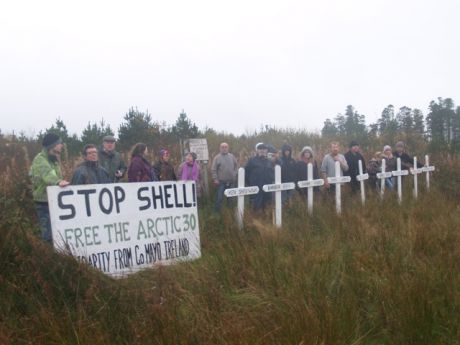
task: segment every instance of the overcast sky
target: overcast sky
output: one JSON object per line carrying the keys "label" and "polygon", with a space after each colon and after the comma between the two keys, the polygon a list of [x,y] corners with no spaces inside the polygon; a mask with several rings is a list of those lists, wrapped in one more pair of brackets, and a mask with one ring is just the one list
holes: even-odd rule
{"label": "overcast sky", "polygon": [[460,102],[460,0],[291,0],[269,1],[234,0],[100,1],[27,1],[3,1],[0,7],[0,126],[3,132],[23,130],[30,135],[52,125],[57,117],[61,117],[71,133],[80,132],[88,123],[104,119],[116,130],[131,105],[150,112],[155,120],[173,123],[183,108],[199,128],[206,126],[238,134],[258,128],[262,124],[320,130],[325,119],[333,117],[350,104],[366,116],[368,124],[376,120],[385,106],[420,108],[426,115],[428,103],[439,96]]}

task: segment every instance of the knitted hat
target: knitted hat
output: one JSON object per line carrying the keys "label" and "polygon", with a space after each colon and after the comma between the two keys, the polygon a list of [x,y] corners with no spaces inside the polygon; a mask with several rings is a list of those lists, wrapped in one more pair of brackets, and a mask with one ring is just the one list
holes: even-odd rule
{"label": "knitted hat", "polygon": [[310,146],[306,146],[302,148],[300,155],[303,156],[303,154],[307,151],[309,151],[312,157],[314,156],[314,152],[312,148]]}
{"label": "knitted hat", "polygon": [[58,135],[54,133],[47,133],[44,137],[42,142],[42,146],[48,150],[52,149],[52,148],[61,143],[62,143],[62,141]]}
{"label": "knitted hat", "polygon": [[387,145],[385,145],[383,149],[383,152],[387,151],[385,150],[390,150],[391,152],[391,149],[392,151],[391,146]]}
{"label": "knitted hat", "polygon": [[395,147],[400,147],[404,148],[405,146],[404,142],[402,141],[398,141],[395,145]]}
{"label": "knitted hat", "polygon": [[359,146],[359,143],[356,141],[354,140],[350,142],[349,147],[350,148],[352,148],[354,146]]}
{"label": "knitted hat", "polygon": [[169,154],[169,150],[165,149],[161,149],[159,152],[159,156],[162,157],[166,154]]}

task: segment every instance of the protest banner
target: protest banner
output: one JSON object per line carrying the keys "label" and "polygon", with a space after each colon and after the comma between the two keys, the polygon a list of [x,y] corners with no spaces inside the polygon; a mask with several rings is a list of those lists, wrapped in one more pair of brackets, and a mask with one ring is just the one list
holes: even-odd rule
{"label": "protest banner", "polygon": [[199,258],[201,254],[196,193],[196,184],[192,181],[182,181],[180,182],[161,182],[127,183],[70,186],[63,188],[55,186],[47,187],[54,245],[56,249],[69,252],[79,260],[85,262],[111,276],[121,276],[158,264],[167,264]]}

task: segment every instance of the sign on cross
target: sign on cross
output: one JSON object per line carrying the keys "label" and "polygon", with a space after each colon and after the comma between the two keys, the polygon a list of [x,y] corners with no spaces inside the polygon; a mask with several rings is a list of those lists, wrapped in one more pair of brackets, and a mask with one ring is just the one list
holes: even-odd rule
{"label": "sign on cross", "polygon": [[253,186],[245,187],[245,170],[241,167],[238,171],[238,188],[225,189],[224,194],[228,197],[238,197],[237,215],[238,225],[241,230],[243,228],[244,210],[244,196],[249,195],[256,194],[260,191],[258,186]]}
{"label": "sign on cross", "polygon": [[397,169],[396,171],[392,171],[392,175],[397,177],[398,183],[397,181],[398,187],[398,200],[400,204],[402,201],[402,176],[405,176],[409,174],[409,171],[407,170],[402,170],[401,167],[401,159],[399,158],[397,158]]}
{"label": "sign on cross", "polygon": [[275,184],[269,184],[262,187],[264,192],[275,192],[275,223],[276,227],[280,228],[282,224],[282,209],[281,196],[281,192],[287,190],[291,190],[295,188],[295,183],[281,183],[281,169],[280,165],[275,165]]}
{"label": "sign on cross", "polygon": [[341,173],[340,164],[337,160],[335,163],[335,177],[328,177],[327,179],[329,184],[335,184],[336,208],[336,210],[337,214],[341,214],[341,184],[350,182],[352,177],[348,176],[341,176]]}
{"label": "sign on cross", "polygon": [[299,181],[297,183],[298,187],[301,188],[307,188],[307,201],[308,213],[311,215],[313,212],[313,198],[314,192],[313,188],[316,187],[324,185],[324,180],[322,179],[314,179],[313,174],[313,165],[312,163],[308,163],[307,168],[307,180]]}

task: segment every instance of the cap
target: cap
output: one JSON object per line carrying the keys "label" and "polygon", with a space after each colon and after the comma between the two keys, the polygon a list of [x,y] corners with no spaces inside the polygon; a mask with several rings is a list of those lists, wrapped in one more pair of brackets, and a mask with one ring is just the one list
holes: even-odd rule
{"label": "cap", "polygon": [[114,136],[112,135],[108,135],[103,137],[103,142],[116,142],[116,140]]}

